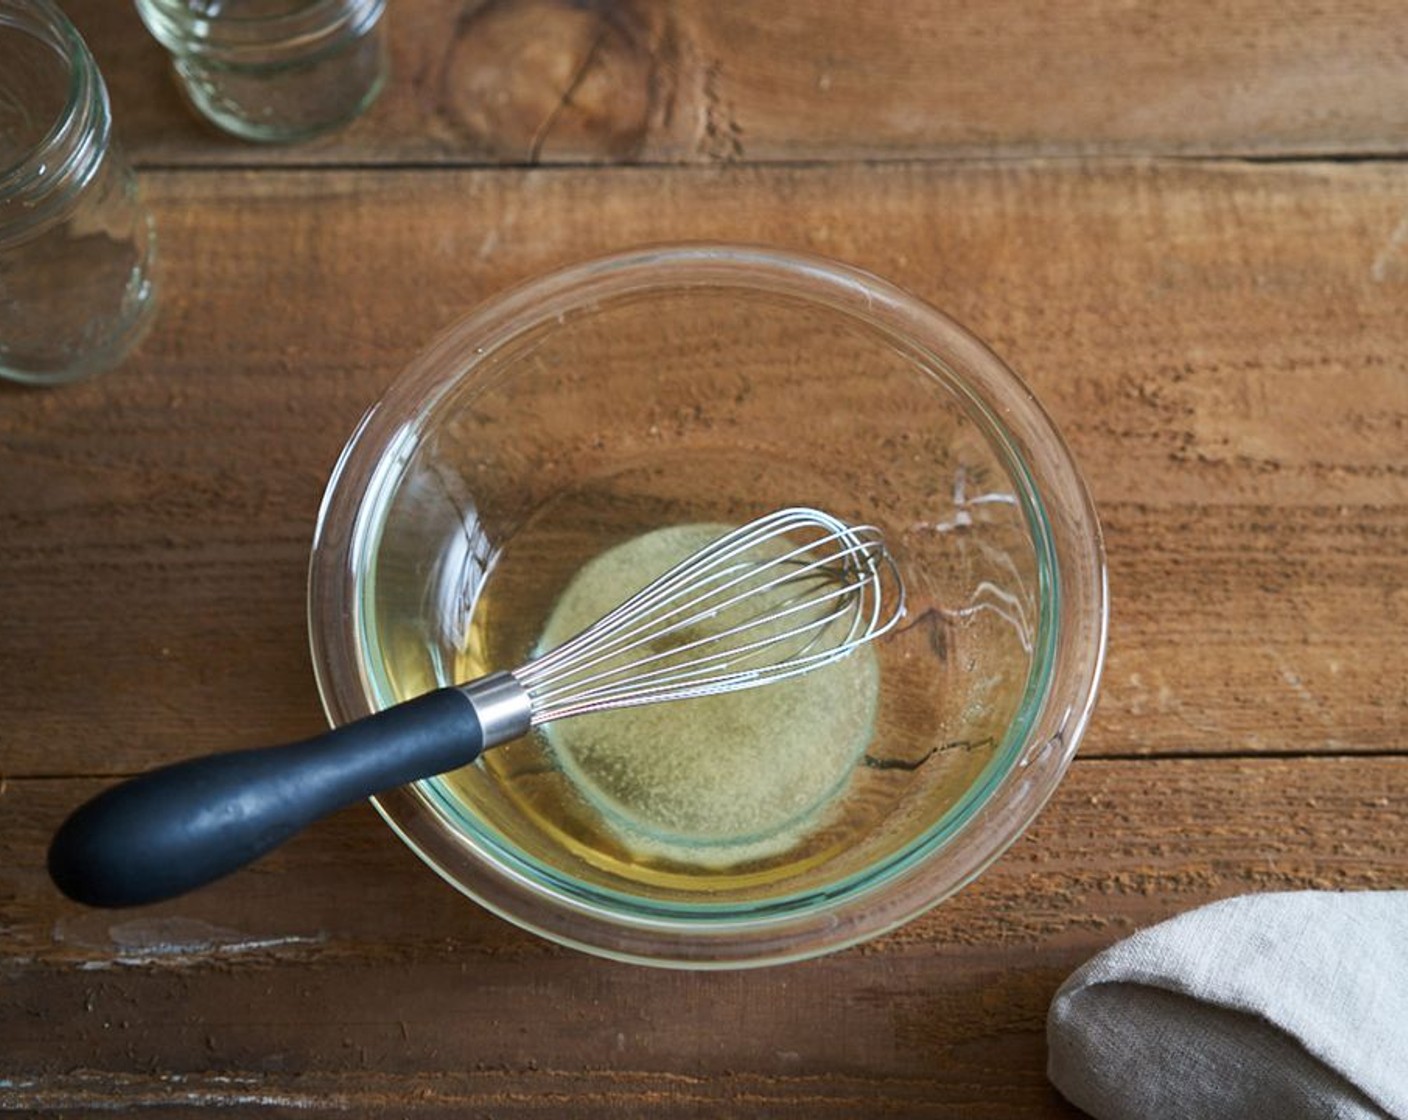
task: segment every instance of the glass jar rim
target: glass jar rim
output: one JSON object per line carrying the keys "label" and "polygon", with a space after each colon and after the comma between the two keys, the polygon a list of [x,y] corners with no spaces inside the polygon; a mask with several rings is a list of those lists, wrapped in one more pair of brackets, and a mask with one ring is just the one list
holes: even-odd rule
{"label": "glass jar rim", "polygon": [[[680,245],[630,251],[563,269],[504,293],[474,311],[421,354],[369,412],[343,451],[320,510],[310,571],[309,622],[315,672],[328,716],[335,724],[365,713],[375,692],[355,636],[361,568],[356,555],[367,546],[396,469],[416,440],[416,425],[482,360],[531,325],[635,291],[705,285],[784,290],[859,319],[910,344],[952,373],[994,432],[1016,431],[1014,484],[1031,490],[1025,510],[1034,538],[1050,538],[1048,579],[1043,600],[1046,667],[1029,679],[1031,726],[1006,741],[1006,757],[988,764],[986,788],[973,791],[961,814],[952,810],[892,858],[820,891],[766,905],[671,908],[636,904],[609,891],[552,881],[541,868],[492,850],[460,829],[453,845],[431,782],[390,792],[374,799],[378,809],[404,841],[454,886],[510,921],[562,943],[621,960],[690,967],[734,967],[775,963],[831,951],[884,932],[929,908],[976,876],[1022,833],[1056,787],[1089,720],[1104,654],[1107,614],[1103,546],[1093,506],[1062,439],[1028,389],[986,346],[945,315],[870,273],[821,258],[750,246]],[[1080,642],[1058,682],[1054,677],[1055,647],[1061,629],[1078,630]],[[1057,486],[1062,507],[1058,516],[1048,516],[1040,495],[1046,484]],[[468,845],[475,882],[466,883],[448,863],[464,865]],[[945,862],[934,857],[966,837],[962,858]]]}
{"label": "glass jar rim", "polygon": [[83,189],[93,180],[107,152],[111,134],[111,116],[106,88],[88,47],[77,29],[51,0],[0,0],[0,24],[26,35],[59,55],[69,69],[67,102],[38,144],[9,168],[0,168],[0,246],[10,245],[51,224],[70,209]]}
{"label": "glass jar rim", "polygon": [[195,56],[230,66],[271,66],[306,60],[370,32],[384,14],[385,0],[314,0],[289,10],[269,15],[246,16],[202,13],[187,0],[136,0],[139,14],[155,38],[174,54]]}

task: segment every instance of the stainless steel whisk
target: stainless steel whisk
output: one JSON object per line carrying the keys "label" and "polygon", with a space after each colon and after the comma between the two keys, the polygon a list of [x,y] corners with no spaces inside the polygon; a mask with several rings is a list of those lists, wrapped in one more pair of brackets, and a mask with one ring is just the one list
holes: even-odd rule
{"label": "stainless steel whisk", "polygon": [[817,509],[793,508],[771,513],[722,536],[681,562],[579,633],[517,668],[440,689],[301,743],[196,758],[153,771],[110,789],[78,809],[57,832],[49,853],[49,873],[64,894],[93,906],[125,906],[176,896],[246,865],[322,816],[386,789],[467,765],[485,750],[526,734],[532,727],[564,718],[643,704],[702,697],[774,683],[837,661],[895,626],[904,612],[903,583],[877,529],[853,527]]}

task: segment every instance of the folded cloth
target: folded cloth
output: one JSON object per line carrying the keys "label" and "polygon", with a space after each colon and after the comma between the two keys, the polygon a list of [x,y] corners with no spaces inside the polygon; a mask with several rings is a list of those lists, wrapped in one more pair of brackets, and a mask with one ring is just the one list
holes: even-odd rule
{"label": "folded cloth", "polygon": [[1096,956],[1070,977],[1054,998],[1048,1018],[1049,1078],[1067,1099],[1099,1120],[1234,1120],[1238,1118],[1408,1120],[1408,891],[1350,893],[1300,892],[1243,896],[1208,905],[1137,933]]}

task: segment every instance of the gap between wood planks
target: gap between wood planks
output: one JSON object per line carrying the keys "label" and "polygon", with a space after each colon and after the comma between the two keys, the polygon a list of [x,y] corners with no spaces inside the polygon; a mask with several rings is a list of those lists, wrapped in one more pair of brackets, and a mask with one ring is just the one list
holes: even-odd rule
{"label": "gap between wood planks", "polygon": [[968,167],[1027,164],[1035,166],[1193,166],[1371,164],[1408,162],[1408,149],[1379,151],[1279,153],[1059,153],[1047,154],[986,152],[968,154],[817,159],[765,159],[686,161],[656,160],[627,161],[567,160],[543,163],[532,160],[479,161],[459,159],[431,160],[352,160],[346,161],[266,162],[258,160],[221,162],[133,161],[139,173],[310,172],[479,172],[512,171],[569,172],[596,170],[604,172],[669,170],[707,172],[723,168],[804,170],[843,167],[891,166]]}
{"label": "gap between wood planks", "polygon": [[[1072,764],[1087,766],[1111,763],[1185,761],[1217,761],[1280,762],[1306,760],[1321,761],[1356,758],[1381,759],[1408,759],[1408,747],[1382,750],[1367,748],[1341,748],[1332,752],[1301,750],[1278,751],[1274,750],[1186,751],[1166,751],[1155,753],[1128,752],[1106,753],[1096,756],[1077,755]],[[0,774],[0,793],[5,783],[61,781],[121,781],[136,777],[147,771],[128,771],[78,773],[34,772]]]}

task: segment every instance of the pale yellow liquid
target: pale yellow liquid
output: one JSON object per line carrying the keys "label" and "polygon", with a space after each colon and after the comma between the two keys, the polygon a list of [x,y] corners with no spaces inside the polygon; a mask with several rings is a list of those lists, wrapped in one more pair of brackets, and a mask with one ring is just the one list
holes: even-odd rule
{"label": "pale yellow liquid", "polygon": [[[424,434],[391,503],[378,547],[366,614],[374,623],[368,676],[381,705],[525,662],[574,578],[598,556],[656,530],[691,524],[737,525],[785,505],[812,505],[849,521],[879,525],[904,574],[909,614],[902,627],[872,647],[877,698],[865,738],[837,793],[817,806],[815,789],[799,798],[796,843],[750,852],[645,812],[635,794],[589,788],[541,733],[491,750],[474,766],[432,784],[449,826],[505,864],[521,858],[536,881],[556,877],[671,905],[729,904],[832,888],[850,876],[868,875],[960,818],[1013,758],[1001,745],[1022,739],[1018,709],[1035,665],[1042,596],[1031,534],[1010,470],[935,364],[867,326],[781,297],[691,287],[672,294],[624,300],[554,321],[483,366],[442,421]],[[769,767],[780,733],[748,756]],[[621,803],[637,816],[634,828],[623,826]],[[682,711],[662,718],[702,724]],[[719,819],[724,833],[743,823]]]}
{"label": "pale yellow liquid", "polygon": [[[906,623],[845,672],[858,674],[831,700],[810,707],[852,722],[819,751],[842,776],[802,787],[789,812],[778,788],[709,821],[710,801],[690,794],[691,784],[657,772],[638,790],[585,772],[580,757],[558,739],[568,724],[492,749],[474,765],[436,780],[467,828],[555,872],[604,888],[666,901],[740,901],[811,889],[866,870],[931,828],[973,792],[996,755],[1027,679],[1026,631],[1011,622],[1012,611],[968,575],[973,555],[964,543],[923,532],[889,538],[901,547],[910,607]],[[709,525],[736,524],[758,510],[733,508],[727,496],[755,489],[756,466],[733,455],[647,462],[539,507],[481,561],[462,559],[477,554],[472,517],[460,513],[465,530],[448,541],[428,581],[425,567],[387,551],[378,571],[378,650],[391,695],[408,697],[453,680],[469,680],[530,659],[577,576],[610,550],[680,524],[672,501],[636,495],[696,489],[703,477],[720,501],[703,509]],[[792,747],[778,749],[800,722],[786,718],[776,685],[716,701],[738,705],[732,716],[691,712],[696,700],[658,709],[661,728],[623,732],[617,743],[635,742],[642,753],[672,736],[669,728],[700,728],[717,755],[725,739],[706,730],[729,721],[754,728],[712,772],[715,783],[785,771]],[[450,485],[434,482],[419,489],[421,501],[462,501]],[[427,643],[426,625],[435,616],[439,632],[458,635],[448,644]],[[657,765],[672,765],[684,755],[661,749],[650,757]],[[707,750],[696,746],[700,767],[712,767]],[[622,712],[597,716],[603,727]],[[808,494],[801,477],[790,488]]]}
{"label": "pale yellow liquid", "polygon": [[[879,668],[873,653],[865,648],[841,662],[788,681],[724,695],[581,716],[548,725],[524,740],[490,751],[477,764],[445,778],[455,793],[523,845],[559,863],[564,849],[601,877],[691,891],[758,887],[825,860],[844,839],[840,808],[872,737],[879,692]],[[535,651],[548,650],[618,605],[620,601],[730,527],[713,524],[666,527],[618,543],[577,570],[558,597],[532,646]],[[481,631],[473,632],[455,672],[466,679],[482,672],[478,653],[494,643]],[[510,607],[491,600],[492,580],[475,614],[488,625]],[[509,578],[498,587],[510,596],[517,581]]]}

